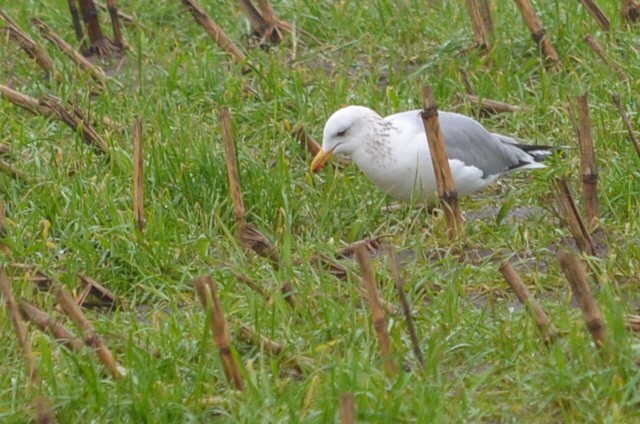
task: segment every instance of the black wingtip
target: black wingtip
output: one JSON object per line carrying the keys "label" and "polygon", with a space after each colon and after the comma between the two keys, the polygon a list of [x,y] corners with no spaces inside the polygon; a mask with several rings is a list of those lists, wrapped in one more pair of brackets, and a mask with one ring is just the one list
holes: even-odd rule
{"label": "black wingtip", "polygon": [[562,147],[553,146],[545,145],[531,145],[515,143],[511,144],[516,147],[530,155],[534,160],[536,162],[544,162],[550,155],[554,154],[562,149]]}

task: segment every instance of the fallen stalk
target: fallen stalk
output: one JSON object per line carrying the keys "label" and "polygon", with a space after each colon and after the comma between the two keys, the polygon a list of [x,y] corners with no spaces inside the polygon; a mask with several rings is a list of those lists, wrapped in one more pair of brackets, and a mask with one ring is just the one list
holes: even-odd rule
{"label": "fallen stalk", "polygon": [[43,105],[41,105],[39,99],[29,96],[4,85],[0,85],[0,95],[14,104],[28,110],[33,113],[39,114],[48,117],[55,116],[54,112],[50,110]]}
{"label": "fallen stalk", "polygon": [[621,82],[625,82],[629,81],[629,77],[620,65],[615,61],[609,57],[605,50],[602,46],[595,38],[588,34],[584,38],[585,43],[593,50],[600,59],[616,73]]}
{"label": "fallen stalk", "polygon": [[228,332],[227,324],[217,290],[216,285],[211,276],[203,276],[195,279],[193,284],[204,308],[207,314],[211,316],[210,326],[215,342],[218,347],[221,360],[226,378],[229,382],[234,384],[235,388],[242,391],[245,387],[239,368],[231,349],[231,339]]}
{"label": "fallen stalk", "polygon": [[24,180],[26,177],[24,173],[13,166],[7,162],[1,159],[0,160],[0,171],[5,173],[14,179]]}
{"label": "fallen stalk", "polygon": [[259,286],[249,278],[240,273],[235,271],[230,271],[236,279],[242,282],[261,296],[264,300],[268,302],[270,300],[270,296]]}
{"label": "fallen stalk", "polygon": [[42,394],[42,383],[39,374],[39,369],[35,357],[28,339],[26,327],[19,312],[18,304],[16,302],[8,277],[4,268],[0,266],[0,292],[4,298],[7,309],[17,335],[18,339],[26,365],[31,386],[37,393],[35,400],[37,422],[42,423],[56,423],[55,416],[48,400]]}
{"label": "fallen stalk", "polygon": [[301,146],[313,156],[317,155],[321,149],[321,145],[312,137],[308,134],[302,125],[297,125],[291,132],[292,136],[298,140]]}
{"label": "fallen stalk", "polygon": [[559,55],[553,46],[539,17],[538,17],[529,0],[515,0],[525,22],[529,29],[533,39],[539,47],[547,62],[552,65],[556,65],[559,60]]}
{"label": "fallen stalk", "polygon": [[38,308],[34,305],[24,300],[21,300],[19,305],[23,316],[38,327],[43,332],[51,334],[55,340],[66,346],[70,349],[77,352],[81,350],[83,346],[82,341],[61,324],[45,312]]}
{"label": "fallen stalk", "polygon": [[101,68],[97,67],[87,60],[86,58],[76,51],[58,35],[45,23],[37,18],[32,18],[33,24],[37,27],[44,38],[48,40],[56,46],[83,70],[88,73],[100,84],[101,88],[106,87],[107,76]]}
{"label": "fallen stalk", "polygon": [[90,348],[95,351],[99,359],[114,379],[119,379],[123,377],[122,369],[115,360],[112,353],[106,346],[92,325],[86,317],[69,292],[61,284],[52,284],[52,290],[61,308],[69,317],[81,334],[85,344]]}
{"label": "fallen stalk", "polygon": [[285,363],[289,364],[297,374],[302,375],[304,368],[311,368],[313,365],[313,361],[311,358],[303,356],[296,356],[289,354],[286,348],[281,344],[274,341],[263,335],[259,334],[253,330],[250,326],[242,324],[238,333],[243,340],[247,343],[257,346],[267,354],[273,357],[282,357]]}
{"label": "fallen stalk", "polygon": [[626,128],[629,135],[629,139],[633,145],[639,158],[640,158],[640,142],[637,137],[636,137],[628,116],[620,98],[620,96],[616,94],[612,94],[612,98],[618,110],[622,120]]}
{"label": "fallen stalk", "polygon": [[425,362],[424,357],[418,338],[410,306],[404,290],[404,283],[400,275],[398,268],[397,259],[392,249],[388,249],[388,255],[390,270],[394,280],[395,285],[402,307],[407,325],[407,330],[409,334],[413,350],[421,370],[424,369]]}
{"label": "fallen stalk", "polygon": [[502,102],[479,97],[479,96],[471,94],[462,94],[458,96],[464,100],[469,102],[474,105],[479,107],[484,114],[489,116],[501,113],[514,113],[519,111],[522,109],[520,107],[512,105]]}
{"label": "fallen stalk", "polygon": [[595,254],[595,245],[582,219],[571,194],[567,181],[563,179],[556,180],[556,198],[561,210],[580,251],[591,256]]}
{"label": "fallen stalk", "polygon": [[[320,254],[314,255],[311,260],[321,266],[331,274],[337,278],[344,281],[348,279],[349,272],[344,266],[339,263],[334,259],[325,254],[321,253]],[[301,261],[297,261],[297,265],[303,262]]]}
{"label": "fallen stalk", "polygon": [[232,41],[217,23],[213,21],[200,5],[193,0],[182,0],[182,2],[188,9],[197,23],[199,24],[216,43],[220,48],[232,56],[238,63],[246,63],[246,56]]}
{"label": "fallen stalk", "polygon": [[275,247],[271,241],[251,223],[246,223],[238,228],[238,236],[242,244],[252,250],[260,256],[269,260],[276,270],[280,267],[280,257]]}
{"label": "fallen stalk", "polygon": [[36,360],[27,337],[27,332],[26,327],[20,315],[17,303],[14,296],[9,279],[4,268],[0,266],[0,292],[4,298],[9,317],[10,317],[17,335],[19,343],[21,347],[24,359],[27,366],[27,370],[29,378],[34,387],[40,386],[40,380],[38,368]]}
{"label": "fallen stalk", "polygon": [[366,292],[366,299],[370,308],[375,331],[378,339],[382,358],[386,372],[389,376],[393,376],[397,374],[397,369],[391,353],[391,348],[390,339],[386,327],[386,320],[378,294],[372,269],[367,251],[364,245],[360,245],[355,251],[356,257],[361,270]]}
{"label": "fallen stalk", "polygon": [[65,123],[75,131],[79,131],[82,138],[87,145],[95,147],[98,153],[108,154],[109,150],[108,145],[105,140],[101,137],[89,122],[82,111],[74,107],[71,111],[67,110],[57,98],[46,94],[40,101],[40,105],[47,109],[52,111],[58,119]]}
{"label": "fallen stalk", "polygon": [[516,271],[509,263],[505,261],[500,266],[500,271],[507,282],[513,290],[521,303],[525,306],[533,317],[545,343],[549,345],[554,341],[558,334],[558,332],[550,321],[545,313],[538,303],[531,295],[528,289]]}
{"label": "fallen stalk", "polygon": [[607,334],[602,315],[593,296],[585,271],[581,262],[572,254],[563,250],[557,255],[562,270],[570,284],[573,294],[579,305],[583,315],[586,325],[592,336],[597,348],[602,349],[607,343]]}
{"label": "fallen stalk", "polygon": [[[89,145],[96,147],[99,153],[108,153],[108,145],[97,132],[79,109],[70,104],[72,110],[68,111],[57,98],[46,94],[42,99],[37,99],[12,89],[4,85],[0,85],[0,95],[16,105],[37,114],[47,117],[53,117],[65,123],[75,131],[79,130],[84,141]],[[105,117],[103,122],[106,126],[110,125],[111,120]]]}
{"label": "fallen stalk", "polygon": [[[297,125],[291,130],[291,135],[300,143],[301,147],[311,154],[313,156],[317,155],[321,149],[321,146],[311,135],[310,136],[302,125]],[[337,157],[331,162],[341,165],[346,165],[350,163],[350,159],[343,157]]]}
{"label": "fallen stalk", "polygon": [[594,0],[580,0],[581,2],[587,9],[592,16],[604,31],[609,31],[610,27],[610,21],[604,13],[595,2]]}
{"label": "fallen stalk", "polygon": [[378,251],[381,247],[380,240],[384,236],[379,236],[370,238],[368,237],[353,243],[347,245],[340,249],[337,253],[340,256],[350,256],[354,254],[356,250],[359,246],[364,245],[367,251],[372,253]]}
{"label": "fallen stalk", "polygon": [[43,48],[37,43],[15,22],[0,8],[0,15],[5,22],[9,37],[17,43],[25,52],[31,58],[49,75],[54,73],[54,66],[51,58],[44,48]]}
{"label": "fallen stalk", "polygon": [[85,289],[82,297],[76,298],[76,302],[80,307],[88,295],[92,294],[100,300],[105,305],[111,307],[118,306],[125,310],[128,309],[126,304],[112,292],[96,281],[83,273],[77,273],[77,277],[81,284],[85,286]]}

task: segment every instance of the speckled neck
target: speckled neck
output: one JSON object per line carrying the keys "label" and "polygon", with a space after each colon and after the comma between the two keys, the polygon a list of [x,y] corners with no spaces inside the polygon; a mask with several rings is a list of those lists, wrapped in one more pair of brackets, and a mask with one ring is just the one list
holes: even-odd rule
{"label": "speckled neck", "polygon": [[372,170],[386,165],[395,160],[392,156],[391,142],[393,134],[399,130],[391,123],[372,113],[372,115],[362,119],[366,119],[369,130],[361,147],[352,154],[352,158],[365,173],[370,169]]}

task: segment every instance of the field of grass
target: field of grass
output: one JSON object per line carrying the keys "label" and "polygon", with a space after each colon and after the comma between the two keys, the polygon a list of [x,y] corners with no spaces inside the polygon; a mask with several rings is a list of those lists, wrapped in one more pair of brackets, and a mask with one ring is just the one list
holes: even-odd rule
{"label": "field of grass", "polygon": [[[251,71],[245,73],[204,33],[179,1],[121,0],[120,8],[138,19],[123,30],[129,46],[124,63],[103,65],[114,80],[98,95],[93,80],[37,34],[29,20],[37,15],[68,41],[75,40],[66,0],[3,2],[2,8],[50,52],[60,79],[47,83],[36,64],[3,35],[0,45],[0,83],[35,97],[50,94],[75,103],[97,121],[108,115],[115,128],[96,127],[109,144],[109,156],[99,154],[65,125],[0,101],[0,143],[11,148],[0,157],[25,175],[17,179],[0,170],[0,200],[6,208],[6,251],[0,250],[0,265],[8,271],[15,295],[33,302],[73,329],[52,294],[35,290],[32,278],[37,269],[77,293],[79,272],[101,282],[129,305],[128,310],[84,309],[127,374],[115,381],[88,348],[76,354],[29,325],[29,339],[39,366],[42,388],[60,422],[265,422],[337,422],[340,394],[354,393],[359,422],[640,422],[640,338],[625,328],[625,315],[637,312],[640,260],[640,162],[610,95],[618,93],[636,129],[640,131],[640,26],[629,27],[621,20],[618,0],[598,1],[613,23],[610,33],[603,33],[578,1],[536,1],[536,7],[561,58],[560,71],[548,71],[513,1],[493,1],[496,39],[486,55],[474,48],[469,16],[462,1],[375,0],[366,2],[290,0],[273,4],[280,18],[295,26],[282,45],[258,49],[237,1],[202,1],[203,7],[247,53]],[[533,143],[571,147],[550,160],[548,169],[519,173],[462,202],[466,218],[465,234],[452,243],[447,237],[445,218],[408,205],[386,212],[391,202],[354,167],[326,167],[318,176],[309,174],[310,155],[290,133],[299,124],[320,141],[325,120],[337,109],[348,104],[364,104],[384,115],[421,107],[422,85],[432,84],[440,109],[477,116],[478,108],[460,99],[465,72],[478,96],[521,106],[520,112],[478,118],[488,129]],[[598,354],[554,253],[572,248],[571,233],[557,213],[551,187],[556,177],[567,177],[582,209],[578,151],[567,107],[588,89],[600,180],[599,257],[583,257],[609,333],[609,346]],[[362,238],[382,235],[397,253],[425,359],[425,370],[418,369],[402,313],[387,314],[393,356],[402,371],[395,377],[386,376],[369,309],[359,290],[358,265],[350,258],[335,259],[354,274],[343,282],[312,261],[318,254],[334,257],[339,249]],[[28,422],[33,416],[34,395],[8,311],[0,308],[0,422]],[[272,240],[283,262],[276,271],[266,259],[245,251],[236,238],[218,111],[230,107],[247,219]],[[210,274],[216,281],[247,390],[235,391],[228,384],[192,279]],[[522,308],[497,269],[504,259],[513,263],[562,336],[546,348],[530,315]],[[137,118],[144,120],[146,229],[137,231],[133,211],[133,126]],[[381,297],[389,304],[400,305],[385,255],[371,257]],[[276,357],[239,337],[241,324],[285,346],[286,353]],[[594,35],[631,78],[625,83],[582,41],[586,34]],[[286,282],[293,287],[297,303],[293,310],[279,289]],[[233,275],[240,272],[264,289],[267,300]],[[290,363],[302,357],[309,358],[296,373]],[[102,13],[103,29],[110,33],[106,13]]]}

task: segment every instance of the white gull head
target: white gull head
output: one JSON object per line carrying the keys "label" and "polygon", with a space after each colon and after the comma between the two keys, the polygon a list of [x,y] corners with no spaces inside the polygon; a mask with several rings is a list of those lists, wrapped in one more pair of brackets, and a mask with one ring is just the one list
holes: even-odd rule
{"label": "white gull head", "polygon": [[348,106],[335,112],[327,121],[324,128],[322,148],[325,152],[331,152],[335,154],[342,154],[350,156],[376,138],[378,133],[377,128],[383,121],[382,117],[372,110],[362,106]]}

